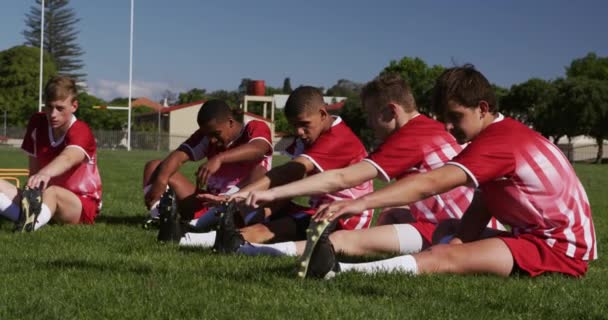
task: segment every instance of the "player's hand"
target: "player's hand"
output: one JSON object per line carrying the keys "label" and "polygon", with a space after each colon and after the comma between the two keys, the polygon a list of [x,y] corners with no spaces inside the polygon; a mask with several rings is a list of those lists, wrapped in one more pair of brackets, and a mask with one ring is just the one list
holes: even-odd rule
{"label": "player's hand", "polygon": [[330,221],[340,218],[346,218],[353,215],[357,214],[367,209],[363,201],[359,199],[355,200],[337,201],[330,204],[325,204],[320,207],[312,218],[316,221],[320,221],[326,219]]}
{"label": "player's hand", "polygon": [[226,202],[227,202],[229,197],[225,195],[216,195],[208,193],[201,193],[196,195],[196,198],[202,201],[202,205],[208,207],[218,206]]}
{"label": "player's hand", "polygon": [[274,201],[275,200],[275,196],[273,191],[269,190],[264,190],[262,191],[255,191],[249,192],[249,193],[244,203],[248,206],[253,208],[257,208],[262,204],[263,204]]}
{"label": "player's hand", "polygon": [[162,195],[166,190],[168,185],[157,181],[153,183],[151,188],[149,192],[145,194],[144,198],[145,204],[146,205],[149,210],[153,204],[158,201],[159,201]]}
{"label": "player's hand", "polygon": [[27,185],[30,188],[39,188],[39,186],[41,190],[45,190],[48,185],[48,183],[51,178],[50,176],[42,173],[38,173],[29,177]]}
{"label": "player's hand", "polygon": [[238,192],[229,196],[228,201],[229,202],[233,202],[240,203],[244,201],[248,198],[250,192]]}
{"label": "player's hand", "polygon": [[207,161],[206,163],[201,165],[198,169],[196,176],[197,176],[197,185],[201,188],[207,185],[208,179],[214,174],[218,171],[222,164],[221,157],[215,156]]}

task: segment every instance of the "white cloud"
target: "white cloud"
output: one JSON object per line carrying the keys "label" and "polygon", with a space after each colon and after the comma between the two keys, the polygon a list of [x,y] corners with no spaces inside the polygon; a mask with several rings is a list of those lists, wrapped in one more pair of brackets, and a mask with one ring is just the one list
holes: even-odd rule
{"label": "white cloud", "polygon": [[[111,100],[117,97],[128,97],[129,89],[128,82],[124,82],[111,80],[102,79],[96,81],[91,85],[89,85],[88,92],[93,95],[101,98],[105,100]],[[160,99],[161,95],[165,90],[169,90],[175,93],[179,93],[181,89],[172,87],[169,83],[164,82],[144,81],[133,81],[132,88],[132,95],[134,98],[141,97],[146,97],[155,100]]]}

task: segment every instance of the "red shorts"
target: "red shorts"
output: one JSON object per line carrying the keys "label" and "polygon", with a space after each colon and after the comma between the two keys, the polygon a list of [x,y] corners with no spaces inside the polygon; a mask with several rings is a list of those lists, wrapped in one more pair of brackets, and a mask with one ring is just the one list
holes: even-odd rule
{"label": "red shorts", "polygon": [[78,196],[82,205],[82,209],[80,217],[80,223],[85,224],[94,224],[94,221],[100,210],[100,203],[97,201],[88,197],[82,196]]}
{"label": "red shorts", "polygon": [[588,262],[572,258],[554,250],[542,239],[530,234],[521,234],[517,236],[512,235],[498,236],[498,238],[504,241],[510,250],[515,263],[514,270],[520,269],[533,277],[548,272],[556,272],[576,277],[580,277],[584,276],[588,268]]}
{"label": "red shorts", "polygon": [[422,237],[424,241],[426,241],[428,245],[432,244],[433,236],[434,231],[436,230],[437,224],[431,222],[425,221],[415,221],[417,222],[408,223],[412,226],[419,232]]}

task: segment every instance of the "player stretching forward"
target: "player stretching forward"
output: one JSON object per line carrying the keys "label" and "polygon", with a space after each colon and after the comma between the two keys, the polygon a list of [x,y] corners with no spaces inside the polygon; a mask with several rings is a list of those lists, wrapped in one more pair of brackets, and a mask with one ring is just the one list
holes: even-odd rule
{"label": "player stretching forward", "polygon": [[86,123],[76,119],[74,114],[78,108],[77,89],[74,80],[60,75],[51,79],[45,87],[45,102],[44,113],[36,113],[30,119],[21,148],[29,155],[29,163],[30,177],[22,192],[4,180],[0,180],[0,214],[16,222],[16,232],[30,232],[36,230],[48,223],[52,219],[61,224],[92,224],[101,207],[101,196],[102,192],[101,181],[97,168],[96,143],[93,135]]}
{"label": "player stretching forward", "polygon": [[[596,238],[587,196],[571,165],[556,146],[536,132],[515,120],[505,117],[496,111],[496,97],[492,87],[485,77],[471,66],[449,68],[438,78],[434,90],[434,109],[445,118],[447,127],[461,143],[471,141],[467,148],[446,165],[423,174],[411,176],[377,192],[353,201],[336,202],[319,210],[314,220],[342,218],[362,210],[409,204],[465,185],[479,187],[484,195],[481,210],[470,210],[463,216],[459,230],[449,244],[440,244],[418,253],[375,262],[356,264],[343,264],[336,261],[330,241],[326,236],[317,242],[309,261],[302,261],[306,272],[300,276],[327,276],[338,270],[367,272],[388,271],[400,271],[412,274],[429,273],[457,273],[461,274],[488,273],[504,276],[520,271],[533,276],[548,272],[560,273],[577,277],[585,276],[589,261],[597,258]],[[511,231],[487,238],[479,237],[491,216],[512,227]]]}

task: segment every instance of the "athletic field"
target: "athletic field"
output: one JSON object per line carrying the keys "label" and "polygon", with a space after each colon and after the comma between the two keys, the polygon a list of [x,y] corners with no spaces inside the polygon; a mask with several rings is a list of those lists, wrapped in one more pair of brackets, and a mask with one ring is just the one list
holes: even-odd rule
{"label": "athletic field", "polygon": [[[144,163],[149,159],[162,157],[164,153],[141,151],[99,151],[99,165],[103,186],[103,210],[95,226],[46,226],[38,232],[27,234],[12,234],[12,222],[0,221],[0,319],[258,319],[472,319],[608,319],[608,263],[605,256],[608,245],[608,165],[575,165],[576,170],[588,194],[592,208],[598,242],[599,260],[592,262],[586,278],[578,279],[556,276],[498,278],[494,276],[411,276],[381,274],[373,276],[345,273],[330,281],[304,281],[294,277],[295,258],[219,256],[208,250],[181,249],[174,245],[161,245],[156,242],[156,232],[143,230],[140,225],[146,214],[142,199],[141,176]],[[0,147],[0,167],[10,168],[27,167],[26,156],[18,149]],[[185,175],[192,176],[197,166],[191,163],[182,170]],[[285,158],[275,158],[275,165],[284,162]]]}

